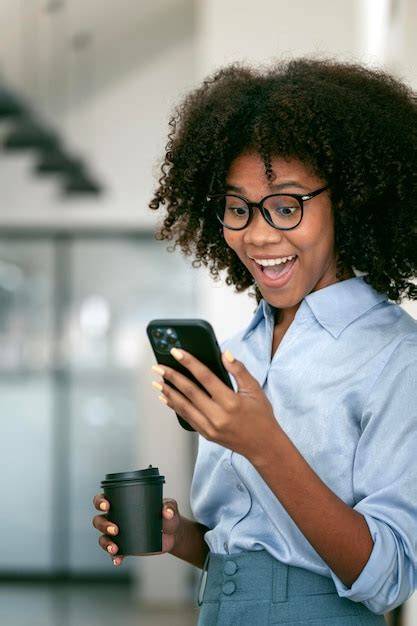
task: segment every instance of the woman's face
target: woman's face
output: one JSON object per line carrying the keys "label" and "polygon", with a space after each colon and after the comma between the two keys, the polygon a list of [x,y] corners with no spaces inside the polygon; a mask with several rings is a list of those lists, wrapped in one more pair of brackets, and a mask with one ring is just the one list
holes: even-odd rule
{"label": "woman's face", "polygon": [[[280,309],[296,308],[306,295],[336,282],[336,256],[334,246],[334,227],[332,209],[327,190],[319,195],[305,202],[303,220],[294,230],[282,231],[275,229],[266,222],[257,208],[251,222],[244,230],[236,231],[224,228],[224,238],[228,245],[237,255],[252,275],[263,297],[273,306]],[[286,193],[307,194],[326,185],[326,181],[316,177],[299,161],[280,158],[272,158],[272,167],[276,177],[272,184],[266,179],[264,163],[257,153],[245,153],[236,158],[231,164],[226,181],[226,190],[241,195],[251,202],[258,202],[270,193]],[[261,266],[258,261],[282,259],[286,257],[292,257],[288,260],[277,265]]]}

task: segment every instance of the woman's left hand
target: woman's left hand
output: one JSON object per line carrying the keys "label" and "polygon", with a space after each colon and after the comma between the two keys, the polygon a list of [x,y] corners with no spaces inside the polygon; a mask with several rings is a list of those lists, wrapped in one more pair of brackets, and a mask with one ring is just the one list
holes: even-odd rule
{"label": "woman's left hand", "polygon": [[269,442],[273,432],[280,429],[273,412],[272,406],[259,384],[241,362],[237,360],[227,351],[222,356],[223,365],[235,379],[238,387],[237,392],[229,388],[208,368],[187,351],[174,349],[171,353],[184,367],[188,369],[207,391],[209,395],[186,377],[163,364],[152,369],[162,375],[164,379],[174,385],[176,390],[163,382],[154,386],[162,393],[161,400],[190,423],[192,427],[207,439],[241,454],[249,459],[257,457]]}

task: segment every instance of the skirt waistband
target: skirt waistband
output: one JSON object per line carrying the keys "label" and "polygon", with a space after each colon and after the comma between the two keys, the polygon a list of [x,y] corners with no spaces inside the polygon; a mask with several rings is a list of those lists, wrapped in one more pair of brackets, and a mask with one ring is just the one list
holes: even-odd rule
{"label": "skirt waistband", "polygon": [[218,554],[210,554],[208,562],[208,575],[204,593],[204,601],[216,601],[221,597],[235,601],[242,599],[260,601],[285,602],[292,597],[336,593],[336,588],[331,578],[327,578],[300,568],[287,565],[278,561],[267,552],[263,550],[228,555]]}
{"label": "skirt waistband", "polygon": [[202,583],[200,597],[202,602],[198,626],[255,626],[275,624],[282,626],[288,626],[301,623],[306,626],[379,626],[386,624],[383,616],[371,613],[363,604],[339,597],[333,579],[316,574],[304,569],[279,562],[266,551],[262,550],[229,555],[209,554],[206,586]]}

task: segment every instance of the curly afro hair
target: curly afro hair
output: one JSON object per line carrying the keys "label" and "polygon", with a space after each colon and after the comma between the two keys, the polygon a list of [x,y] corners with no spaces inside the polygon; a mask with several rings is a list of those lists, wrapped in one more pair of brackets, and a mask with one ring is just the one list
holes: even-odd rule
{"label": "curly afro hair", "polygon": [[376,290],[387,294],[391,300],[399,301],[402,297],[417,298],[417,286],[411,282],[417,275],[417,105],[415,94],[406,86],[388,74],[356,65],[323,60],[299,59],[281,63],[263,71],[235,64],[218,71],[185,99],[171,118],[166,153],[159,185],[150,204],[154,211],[164,205],[165,214],[156,238],[172,241],[186,254],[194,257],[193,266],[206,265],[215,279],[226,269],[226,282],[241,292],[254,286],[253,278],[224,240],[221,226],[206,200],[207,194],[222,192],[230,164],[240,153],[256,151],[264,161],[266,178],[273,179],[271,159],[277,157],[298,159],[329,184],[334,215],[335,233],[339,267],[352,267],[365,275],[365,280]]}

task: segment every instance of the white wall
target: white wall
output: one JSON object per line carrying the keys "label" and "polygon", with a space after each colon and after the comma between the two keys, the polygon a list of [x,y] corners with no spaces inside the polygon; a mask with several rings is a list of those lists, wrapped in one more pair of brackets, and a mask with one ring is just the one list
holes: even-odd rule
{"label": "white wall", "polygon": [[415,593],[406,604],[404,611],[405,615],[404,620],[404,626],[414,626],[417,622],[417,593]]}
{"label": "white wall", "polygon": [[355,2],[346,2],[342,0],[317,0],[310,2],[303,0],[274,0],[259,0],[255,2],[248,0],[230,0],[226,3],[221,0],[200,0],[198,18],[200,54],[200,70],[204,73],[229,62],[246,60],[252,63],[269,63],[274,57],[319,54],[344,56],[348,58],[357,53],[358,37],[355,8]]}

